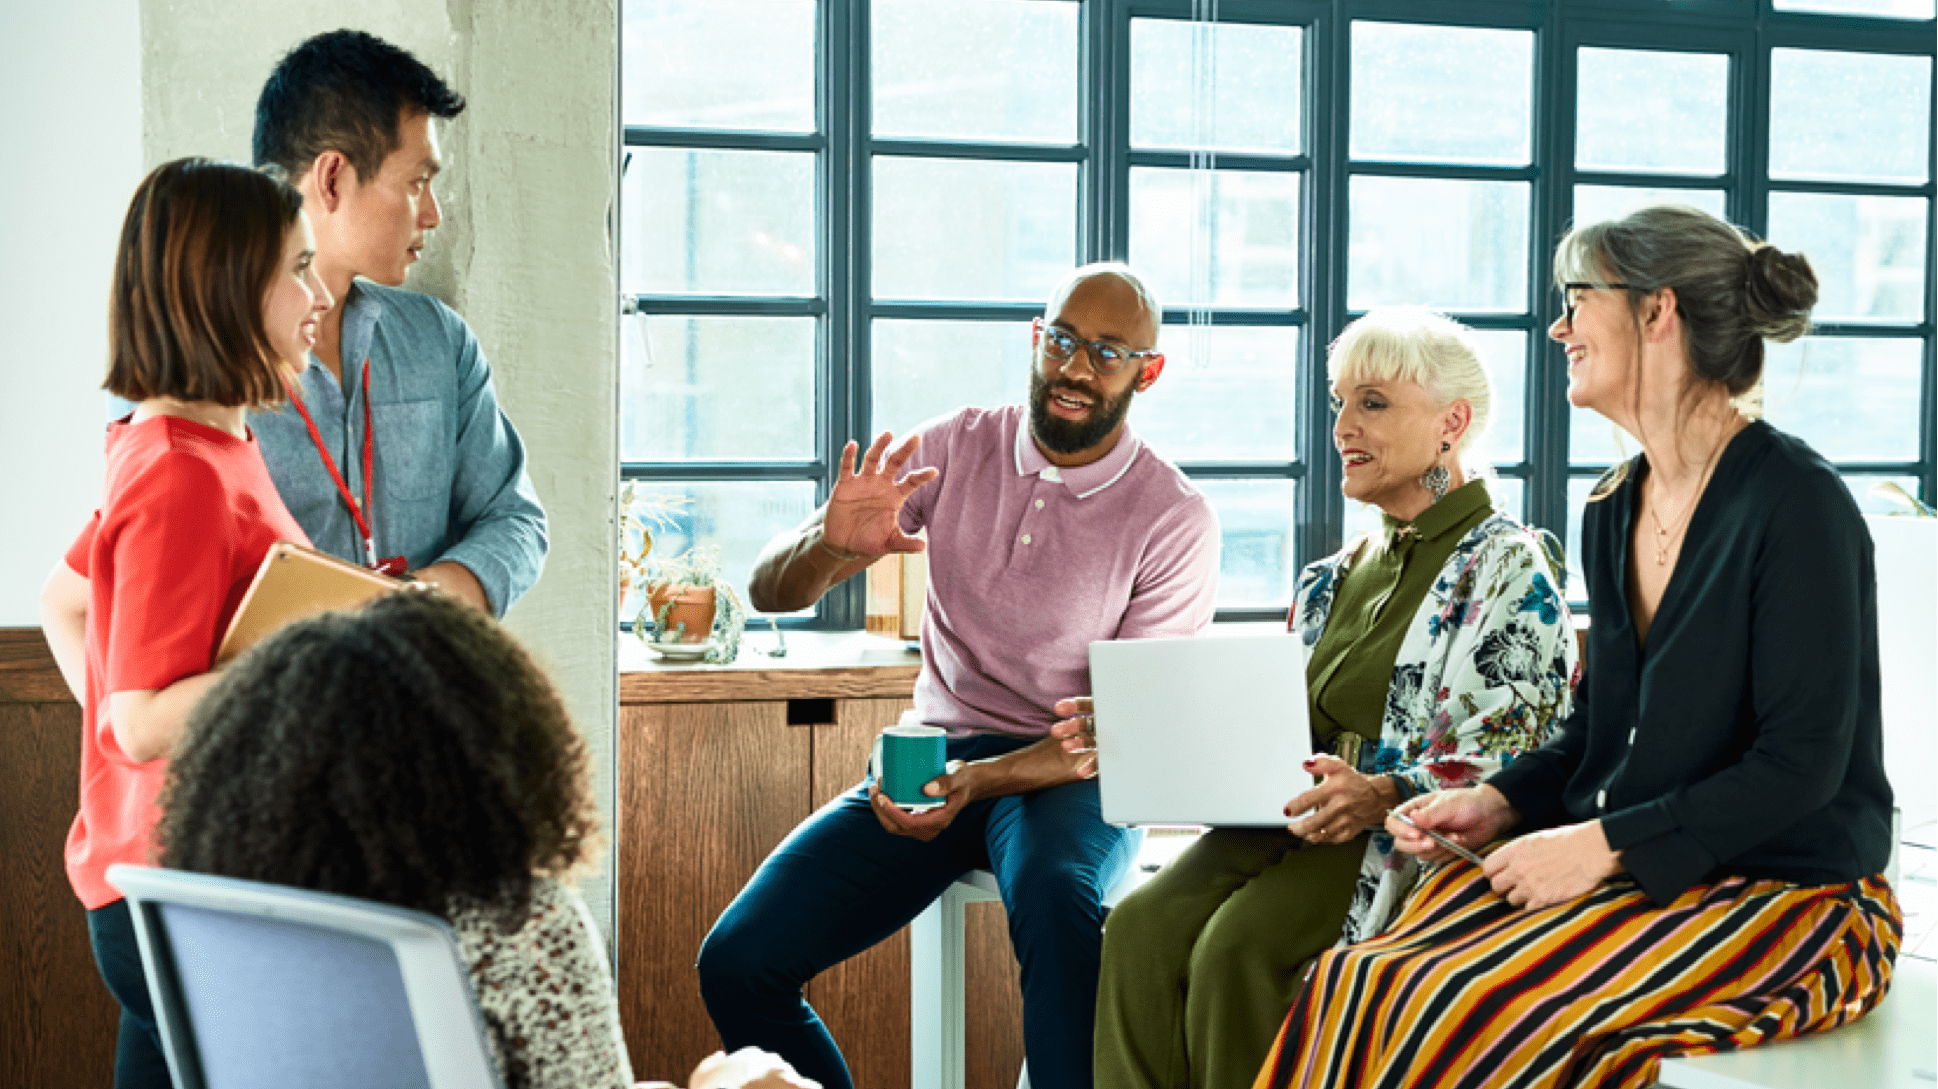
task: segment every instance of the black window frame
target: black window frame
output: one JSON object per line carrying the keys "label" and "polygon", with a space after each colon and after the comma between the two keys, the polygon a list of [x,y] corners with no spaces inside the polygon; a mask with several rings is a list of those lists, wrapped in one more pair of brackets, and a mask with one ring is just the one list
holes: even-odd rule
{"label": "black window frame", "polygon": [[[1938,501],[1938,138],[1927,146],[1927,176],[1920,186],[1771,180],[1768,173],[1771,50],[1793,48],[1925,56],[1938,73],[1938,21],[1779,11],[1766,0],[1220,0],[1218,21],[1303,26],[1302,155],[1279,157],[1218,154],[1218,169],[1300,171],[1300,306],[1282,310],[1214,307],[1202,312],[1213,324],[1299,327],[1295,457],[1289,461],[1179,462],[1194,479],[1290,479],[1296,491],[1288,526],[1299,566],[1340,547],[1345,516],[1323,376],[1325,347],[1357,313],[1346,308],[1350,179],[1374,174],[1524,180],[1531,184],[1526,307],[1518,314],[1449,312],[1476,329],[1515,329],[1527,332],[1523,456],[1498,471],[1525,480],[1525,517],[1566,537],[1568,482],[1596,475],[1607,465],[1570,462],[1565,360],[1544,332],[1553,318],[1552,247],[1568,226],[1576,183],[1722,188],[1728,218],[1761,237],[1772,191],[1922,197],[1927,201],[1924,311],[1918,322],[1826,323],[1815,332],[1842,337],[1915,337],[1922,342],[1918,460],[1905,462],[1836,462],[1840,471],[1915,476],[1923,502]],[[788,462],[623,462],[621,479],[677,484],[724,481],[812,481],[823,503],[843,444],[870,439],[871,323],[878,318],[1028,320],[1041,304],[873,300],[871,286],[871,163],[878,154],[1077,164],[1078,260],[1123,259],[1130,243],[1129,177],[1133,167],[1187,165],[1188,153],[1130,148],[1130,29],[1133,18],[1188,20],[1203,7],[1188,0],[1081,0],[1078,10],[1078,141],[1068,146],[875,138],[871,133],[869,3],[822,0],[817,5],[816,132],[800,135],[625,126],[624,151],[645,147],[812,152],[816,157],[818,288],[814,297],[625,296],[623,310],[644,315],[798,315],[818,319],[814,456]],[[1350,160],[1351,25],[1357,20],[1528,30],[1534,34],[1531,163],[1518,167]],[[1577,51],[1584,46],[1725,54],[1730,58],[1726,165],[1716,176],[1578,171],[1574,166]],[[782,620],[787,625],[850,630],[862,626],[866,590],[857,578],[829,593],[812,616]],[[1285,607],[1221,608],[1220,620],[1282,619]],[[1938,121],[1938,92],[1928,88],[1930,117]],[[1183,321],[1189,312],[1173,307],[1166,322]]]}

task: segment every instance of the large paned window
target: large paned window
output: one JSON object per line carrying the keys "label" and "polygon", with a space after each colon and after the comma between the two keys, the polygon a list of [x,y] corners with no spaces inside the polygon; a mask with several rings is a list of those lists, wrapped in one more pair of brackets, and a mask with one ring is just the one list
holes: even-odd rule
{"label": "large paned window", "polygon": [[[956,407],[1020,402],[1028,385],[1029,323],[1058,279],[1083,260],[1128,259],[1165,305],[1165,375],[1132,409],[1132,425],[1208,494],[1224,526],[1221,616],[1282,617],[1299,567],[1378,519],[1340,496],[1326,403],[1324,349],[1348,321],[1373,305],[1431,305],[1472,326],[1495,383],[1493,422],[1480,448],[1503,508],[1576,541],[1583,498],[1601,471],[1640,447],[1601,418],[1568,405],[1564,362],[1545,332],[1557,311],[1551,248],[1566,228],[1662,200],[1692,203],[1811,258],[1823,286],[1812,336],[1770,352],[1762,398],[1767,416],[1832,459],[1866,509],[1881,509],[1880,481],[1938,499],[1938,389],[1933,352],[1934,0],[709,0],[624,0],[621,472],[686,503],[659,547],[712,542],[742,584],[760,545],[823,501],[843,443],[911,429]],[[863,595],[850,584],[792,623],[858,627]]]}

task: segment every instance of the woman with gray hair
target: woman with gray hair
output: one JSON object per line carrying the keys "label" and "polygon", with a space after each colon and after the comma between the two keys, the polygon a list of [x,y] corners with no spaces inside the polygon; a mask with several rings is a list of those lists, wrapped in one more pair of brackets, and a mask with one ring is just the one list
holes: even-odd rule
{"label": "woman with gray hair", "polygon": [[[1646,1086],[1666,1056],[1734,1049],[1845,1024],[1872,1008],[1888,988],[1903,922],[1882,870],[1889,854],[1891,791],[1882,769],[1874,570],[1867,528],[1836,470],[1800,441],[1739,412],[1736,401],[1760,380],[1765,340],[1791,340],[1805,331],[1817,284],[1807,260],[1748,238],[1706,212],[1665,205],[1571,232],[1556,257],[1563,312],[1548,332],[1566,348],[1572,403],[1599,412],[1640,439],[1645,452],[1605,476],[1583,515],[1583,559],[1596,619],[1589,636],[1592,667],[1556,736],[1480,785],[1414,797],[1386,824],[1401,851],[1444,864],[1416,889],[1386,934],[1320,956],[1258,1086]],[[1421,828],[1487,853],[1480,865],[1458,861]]]}
{"label": "woman with gray hair", "polygon": [[1328,946],[1379,932],[1420,870],[1379,828],[1389,809],[1415,794],[1476,783],[1518,753],[1539,744],[1569,706],[1576,643],[1558,584],[1561,568],[1530,531],[1495,511],[1486,484],[1466,467],[1493,409],[1490,382],[1463,326],[1426,310],[1396,308],[1373,311],[1347,327],[1332,348],[1329,365],[1345,496],[1380,508],[1384,528],[1305,568],[1296,591],[1289,625],[1306,646],[1315,787],[1288,800],[1289,829],[1214,829],[1113,910],[1106,922],[1095,1050],[1097,1086],[1234,1089],[1251,1084],[1294,997],[1304,962]]}

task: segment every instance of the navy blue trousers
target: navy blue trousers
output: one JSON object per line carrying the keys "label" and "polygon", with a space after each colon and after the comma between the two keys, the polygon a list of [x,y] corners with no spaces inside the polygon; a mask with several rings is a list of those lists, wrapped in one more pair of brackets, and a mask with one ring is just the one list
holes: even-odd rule
{"label": "navy blue trousers", "polygon": [[[981,800],[965,807],[945,831],[929,843],[885,832],[869,806],[866,782],[832,801],[790,833],[716,922],[699,953],[700,989],[727,1050],[753,1045],[776,1052],[827,1089],[851,1089],[852,1079],[838,1047],[803,995],[803,986],[818,973],[884,940],[912,920],[960,875],[977,867],[992,870],[1001,886],[1012,942],[1021,967],[1026,1055],[1032,1083],[1038,1089],[1089,1089],[1092,1083],[1092,1036],[1101,948],[1102,894],[1125,872],[1135,853],[1137,836],[1102,822],[1094,779],[1025,794]],[[1030,742],[994,736],[950,741],[949,760],[976,760],[1020,748]]]}
{"label": "navy blue trousers", "polygon": [[91,943],[99,971],[108,988],[121,1007],[114,1074],[115,1089],[170,1089],[172,1083],[156,1027],[148,986],[128,904],[124,899],[87,913]]}

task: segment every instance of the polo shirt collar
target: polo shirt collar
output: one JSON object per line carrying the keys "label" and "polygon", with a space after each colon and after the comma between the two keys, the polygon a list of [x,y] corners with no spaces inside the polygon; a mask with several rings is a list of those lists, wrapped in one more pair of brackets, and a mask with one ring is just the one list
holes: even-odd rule
{"label": "polo shirt collar", "polygon": [[1113,484],[1128,471],[1141,448],[1141,441],[1126,423],[1114,448],[1101,459],[1083,466],[1065,468],[1052,465],[1029,434],[1029,414],[1026,410],[1019,415],[1014,447],[1016,470],[1022,476],[1039,476],[1046,480],[1060,482],[1078,499],[1088,498]]}

